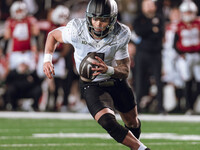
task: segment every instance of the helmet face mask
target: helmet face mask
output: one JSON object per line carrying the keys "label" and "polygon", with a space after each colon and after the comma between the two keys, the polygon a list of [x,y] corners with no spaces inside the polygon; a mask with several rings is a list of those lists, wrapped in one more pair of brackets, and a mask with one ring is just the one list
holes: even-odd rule
{"label": "helmet face mask", "polygon": [[196,5],[193,1],[185,1],[182,3],[181,4],[179,8],[181,13],[181,17],[184,22],[189,22],[193,21],[196,17],[198,10],[197,6]]}
{"label": "helmet face mask", "polygon": [[20,1],[17,1],[13,3],[10,9],[10,13],[12,18],[19,20],[23,19],[27,16],[28,12],[28,11],[27,7],[25,3]]}
{"label": "helmet face mask", "polygon": [[196,17],[196,13],[190,12],[185,12],[183,13],[182,14],[182,20],[185,22],[189,22],[193,21]]}
{"label": "helmet face mask", "polygon": [[[93,34],[97,37],[99,38],[103,38],[107,36],[114,28],[114,24],[116,23],[117,19],[117,15],[118,11],[116,2],[113,0],[91,0],[88,5],[87,7],[86,14],[86,18],[87,22],[88,30],[91,35]],[[109,19],[109,23],[106,28],[105,30],[99,31],[95,31],[95,29],[92,24],[92,18],[94,19],[99,18],[102,22]]]}

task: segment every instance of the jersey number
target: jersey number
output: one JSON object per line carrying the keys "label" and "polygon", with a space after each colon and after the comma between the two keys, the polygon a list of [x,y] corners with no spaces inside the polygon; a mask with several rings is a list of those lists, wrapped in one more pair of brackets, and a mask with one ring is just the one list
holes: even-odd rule
{"label": "jersey number", "polygon": [[182,41],[182,45],[186,47],[193,46],[195,46],[199,44],[199,32],[197,28],[192,28],[194,29],[186,30],[181,31]]}
{"label": "jersey number", "polygon": [[[104,58],[105,54],[103,53],[97,53],[98,58],[99,56],[104,62]],[[90,54],[90,53],[91,52],[87,53]]]}
{"label": "jersey number", "polygon": [[28,40],[29,37],[28,26],[26,23],[19,23],[21,24],[17,24],[13,32],[13,37],[20,41]]}

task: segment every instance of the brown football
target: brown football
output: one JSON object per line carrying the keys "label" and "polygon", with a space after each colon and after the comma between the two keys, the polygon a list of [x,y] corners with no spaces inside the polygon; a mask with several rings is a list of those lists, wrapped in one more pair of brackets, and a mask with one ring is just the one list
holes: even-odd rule
{"label": "brown football", "polygon": [[90,53],[82,60],[79,68],[79,72],[81,80],[82,80],[86,82],[90,82],[96,78],[96,76],[91,75],[97,71],[94,71],[90,69],[92,68],[99,67],[95,65],[92,63],[96,61],[97,62],[99,61],[96,59],[95,58],[96,55],[97,57],[97,53],[96,52],[92,52]]}

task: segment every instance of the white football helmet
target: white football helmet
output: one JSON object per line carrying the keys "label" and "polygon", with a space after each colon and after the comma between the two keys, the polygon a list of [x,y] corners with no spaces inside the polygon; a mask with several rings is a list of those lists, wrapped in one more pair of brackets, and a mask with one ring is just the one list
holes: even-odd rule
{"label": "white football helmet", "polygon": [[10,13],[11,17],[15,19],[20,20],[26,17],[28,13],[28,9],[27,8],[26,3],[25,3],[21,1],[17,1],[13,3],[10,9]]}
{"label": "white football helmet", "polygon": [[70,12],[68,8],[69,7],[67,7],[63,5],[58,5],[53,11],[51,15],[51,19],[53,23],[58,25],[62,25],[67,23],[67,19],[69,18]]}
{"label": "white football helmet", "polygon": [[[195,19],[198,11],[198,9],[195,3],[191,0],[186,0],[182,2],[179,8],[179,9],[182,14],[181,13],[182,17],[182,20],[186,22],[189,22]],[[191,12],[190,13],[190,14],[187,13]]]}

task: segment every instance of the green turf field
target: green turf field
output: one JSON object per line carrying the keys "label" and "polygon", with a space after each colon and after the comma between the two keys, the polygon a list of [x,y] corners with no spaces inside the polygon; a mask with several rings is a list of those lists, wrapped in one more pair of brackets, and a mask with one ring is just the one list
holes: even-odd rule
{"label": "green turf field", "polygon": [[[0,118],[0,150],[130,150],[122,145],[117,143],[108,136],[105,132],[95,121],[90,119],[86,120],[53,119],[26,119],[20,118],[16,119],[12,118]],[[200,122],[180,122],[146,121],[142,121],[142,130],[141,141],[153,150],[200,150]]]}

